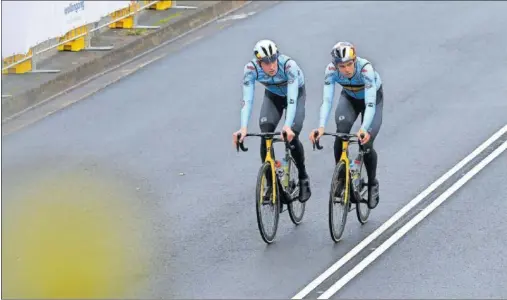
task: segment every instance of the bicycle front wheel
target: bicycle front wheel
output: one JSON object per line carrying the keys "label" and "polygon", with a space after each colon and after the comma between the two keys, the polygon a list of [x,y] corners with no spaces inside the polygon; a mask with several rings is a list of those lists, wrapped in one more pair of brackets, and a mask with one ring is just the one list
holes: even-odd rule
{"label": "bicycle front wheel", "polygon": [[296,225],[299,225],[302,221],[305,211],[306,203],[300,202],[299,199],[299,192],[300,188],[299,181],[298,170],[295,163],[295,159],[291,158],[289,168],[289,185],[287,189],[288,193],[290,196],[291,200],[288,206],[288,210],[291,221]]}
{"label": "bicycle front wheel", "polygon": [[329,198],[329,226],[331,237],[334,242],[338,242],[341,240],[345,225],[350,204],[350,195],[346,192],[348,184],[346,181],[346,174],[347,170],[344,162],[340,161],[336,166],[334,172],[331,183],[331,186]]}
{"label": "bicycle front wheel", "polygon": [[276,184],[276,176],[272,179],[272,169],[270,163],[264,162],[260,168],[258,173],[256,191],[256,209],[258,229],[265,243],[270,244],[274,241],[277,232],[278,226],[280,206],[278,187]]}

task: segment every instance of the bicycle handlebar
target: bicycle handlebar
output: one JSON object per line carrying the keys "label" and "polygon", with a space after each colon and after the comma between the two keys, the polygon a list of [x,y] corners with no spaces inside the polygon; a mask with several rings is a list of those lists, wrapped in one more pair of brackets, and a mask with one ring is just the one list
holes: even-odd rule
{"label": "bicycle handlebar", "polygon": [[[355,134],[337,133],[324,132],[322,136],[334,136],[340,138],[340,139],[348,141],[352,143],[357,143],[361,146],[362,146],[359,142],[359,140]],[[317,139],[313,145],[313,149],[314,151],[316,147],[318,150],[322,150],[324,147],[320,145],[319,139],[318,141]],[[314,137],[315,139],[318,135],[318,131],[314,131]],[[364,132],[360,134],[361,139],[365,138]]]}
{"label": "bicycle handlebar", "polygon": [[[295,149],[295,146],[290,144],[287,139],[287,135],[286,131],[283,131],[283,140],[279,138],[273,138],[275,136],[281,134],[281,132],[275,132],[255,133],[247,133],[245,137],[252,136],[261,137],[272,138],[274,143],[276,142],[280,142],[284,141],[285,147],[292,150]],[[240,149],[244,152],[248,151],[248,148],[244,146],[244,142],[239,142],[239,141],[241,137],[241,133],[237,133],[238,143],[236,143],[236,148],[239,153],[239,149]]]}

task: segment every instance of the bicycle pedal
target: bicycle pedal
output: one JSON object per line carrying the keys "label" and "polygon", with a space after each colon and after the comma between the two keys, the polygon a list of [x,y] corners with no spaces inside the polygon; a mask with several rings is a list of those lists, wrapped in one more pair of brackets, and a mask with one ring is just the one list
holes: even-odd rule
{"label": "bicycle pedal", "polygon": [[289,204],[295,201],[299,201],[299,195],[295,196],[288,195],[290,196],[288,197],[286,197],[283,203],[288,205]]}

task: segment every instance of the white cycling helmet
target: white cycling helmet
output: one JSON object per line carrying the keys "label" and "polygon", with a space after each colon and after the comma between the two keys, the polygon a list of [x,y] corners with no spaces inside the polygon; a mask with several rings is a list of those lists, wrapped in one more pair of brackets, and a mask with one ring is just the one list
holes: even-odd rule
{"label": "white cycling helmet", "polygon": [[333,59],[333,63],[335,64],[345,62],[356,59],[356,53],[355,48],[351,43],[347,42],[339,42],[333,46],[331,53]]}
{"label": "white cycling helmet", "polygon": [[279,53],[276,45],[273,41],[269,40],[261,40],[256,43],[256,44],[254,48],[254,56],[260,61],[262,61],[266,63],[270,63],[276,61]]}

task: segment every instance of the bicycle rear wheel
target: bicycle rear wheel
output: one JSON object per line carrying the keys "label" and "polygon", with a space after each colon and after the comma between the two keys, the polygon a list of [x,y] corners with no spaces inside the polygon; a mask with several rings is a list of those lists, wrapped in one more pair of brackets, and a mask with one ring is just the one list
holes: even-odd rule
{"label": "bicycle rear wheel", "polygon": [[347,170],[343,161],[340,161],[336,166],[332,178],[329,199],[329,226],[331,237],[334,242],[338,242],[341,240],[345,225],[350,205],[350,195],[346,195],[346,189],[348,185],[346,181],[346,174]]}
{"label": "bicycle rear wheel", "polygon": [[[280,203],[279,195],[280,195],[278,187],[276,183],[276,176],[271,179],[271,183],[268,184],[268,177],[266,176],[272,172],[270,163],[267,162],[263,163],[258,172],[256,190],[256,211],[258,228],[262,238],[267,244],[271,244],[274,240],[277,232],[279,219]],[[276,201],[273,203],[274,192],[272,187],[268,192],[268,186],[276,187]],[[264,223],[272,221],[271,226]],[[267,215],[263,213],[267,211]]]}
{"label": "bicycle rear wheel", "polygon": [[[361,189],[360,196],[361,196],[360,200],[356,204],[356,213],[358,221],[362,224],[368,223],[367,222],[370,214],[370,210],[367,204],[367,203],[361,201],[367,200],[368,194],[368,187],[364,185]],[[366,173],[366,169],[362,167],[361,177],[361,181],[364,182],[365,181]]]}
{"label": "bicycle rear wheel", "polygon": [[295,199],[289,203],[288,208],[289,215],[291,220],[295,225],[299,225],[302,221],[305,211],[306,203],[299,202],[299,189],[300,191],[299,181],[298,170],[295,163],[295,161],[291,156],[289,167],[289,186],[286,191],[289,193],[291,200]]}

